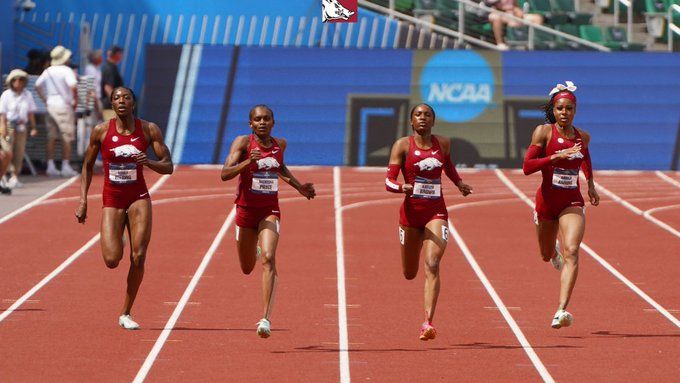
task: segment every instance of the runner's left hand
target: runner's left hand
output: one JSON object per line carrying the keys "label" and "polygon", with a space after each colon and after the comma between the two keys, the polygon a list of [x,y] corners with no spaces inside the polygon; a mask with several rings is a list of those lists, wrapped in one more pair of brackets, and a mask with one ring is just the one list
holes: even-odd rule
{"label": "runner's left hand", "polygon": [[598,206],[600,198],[598,193],[595,187],[589,187],[588,190],[588,194],[591,205],[596,206]]}
{"label": "runner's left hand", "polygon": [[302,184],[298,190],[299,190],[299,192],[309,200],[314,198],[316,194],[312,183],[304,183],[306,184]]}
{"label": "runner's left hand", "polygon": [[463,196],[466,196],[472,193],[472,187],[462,182],[460,182],[457,186],[459,190]]}
{"label": "runner's left hand", "polygon": [[145,153],[142,152],[134,156],[136,163],[144,165],[148,165],[148,158]]}

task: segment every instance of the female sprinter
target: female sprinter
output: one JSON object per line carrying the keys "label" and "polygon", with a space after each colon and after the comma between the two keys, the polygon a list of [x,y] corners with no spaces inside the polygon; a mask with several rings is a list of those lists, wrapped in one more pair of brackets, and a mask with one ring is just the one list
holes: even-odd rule
{"label": "female sprinter", "polygon": [[[143,174],[143,165],[160,174],[172,174],[173,165],[169,151],[163,140],[161,131],[156,124],[135,118],[133,113],[136,103],[135,95],[129,88],[117,87],[111,94],[111,101],[116,114],[115,118],[98,125],[93,130],[84,159],[81,178],[81,193],[80,202],[75,214],[79,223],[84,223],[87,216],[87,193],[92,180],[93,168],[97,155],[101,151],[104,168],[103,208],[101,226],[101,242],[103,258],[108,268],[116,268],[123,256],[123,236],[126,225],[131,246],[130,265],[127,281],[127,290],[123,307],[118,324],[125,329],[138,329],[139,325],[129,315],[143,277],[146,252],[150,241],[152,224],[152,210],[150,198]],[[145,153],[150,145],[159,161],[149,159]]]}
{"label": "female sprinter", "polygon": [[[594,185],[591,161],[588,149],[590,135],[572,125],[576,110],[575,85],[567,80],[566,85],[558,84],[550,93],[550,100],[545,106],[545,116],[549,124],[539,125],[533,133],[531,144],[526,153],[523,166],[524,173],[528,175],[540,170],[542,174],[542,183],[536,194],[536,202],[534,220],[537,226],[538,242],[542,258],[546,262],[550,261],[556,269],[561,270],[561,281],[559,305],[551,324],[553,328],[557,329],[571,325],[574,317],[566,311],[578,274],[578,252],[585,230],[584,200],[580,192],[579,175],[579,168],[582,169],[588,182],[588,195],[591,204],[596,207],[599,203],[599,196]],[[561,252],[557,241],[558,231],[561,238]]]}
{"label": "female sprinter", "polygon": [[[448,215],[441,188],[441,174],[443,169],[448,178],[455,184],[463,196],[470,194],[473,188],[463,183],[450,159],[450,141],[443,137],[433,135],[431,131],[435,121],[435,113],[432,107],[426,104],[419,104],[411,110],[411,124],[414,134],[397,140],[391,150],[385,189],[391,192],[406,194],[400,210],[399,234],[403,272],[406,279],[413,280],[418,272],[421,249],[423,249],[425,260],[425,287],[424,302],[426,318],[420,329],[420,339],[425,341],[436,337],[436,332],[432,324],[440,288],[439,264],[446,247],[448,236]],[[397,181],[400,168],[404,176],[405,182],[402,186]]]}
{"label": "female sprinter", "polygon": [[275,254],[279,236],[280,212],[278,202],[278,177],[283,180],[308,199],[315,198],[315,191],[312,183],[302,184],[294,177],[284,163],[284,152],[288,143],[283,139],[271,137],[271,132],[275,123],[273,111],[267,105],[256,105],[249,112],[249,125],[253,134],[238,136],[234,141],[221,172],[221,180],[226,181],[239,176],[237,195],[235,202],[237,211],[236,218],[236,244],[241,268],[244,274],[251,274],[258,257],[262,258],[263,272],[262,286],[263,290],[263,317],[257,324],[257,334],[262,338],[268,338],[271,334],[271,325],[270,320],[277,273],[275,261]]}

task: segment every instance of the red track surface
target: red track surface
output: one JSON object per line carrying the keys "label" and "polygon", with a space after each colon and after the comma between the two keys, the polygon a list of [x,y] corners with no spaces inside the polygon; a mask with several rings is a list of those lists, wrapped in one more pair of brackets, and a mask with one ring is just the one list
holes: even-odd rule
{"label": "red track surface", "polygon": [[[93,381],[104,382],[133,381],[232,207],[234,182],[220,183],[216,169],[184,168],[180,168],[154,195],[154,228],[145,277],[133,313],[143,330],[128,332],[117,327],[128,265],[127,260],[115,271],[105,269],[97,243],[0,323],[0,381]],[[265,341],[255,336],[255,322],[261,317],[260,266],[248,277],[241,274],[235,249],[233,224],[229,229],[147,375],[145,381],[340,381],[333,176],[332,168],[294,170],[299,179],[315,182],[319,197],[308,202],[287,187],[281,194],[282,234],[277,255],[279,282],[272,322],[274,335]],[[399,196],[384,192],[382,172],[342,169],[342,191],[350,376],[355,381],[538,381],[542,378],[452,237],[441,265],[442,289],[434,323],[439,332],[436,340],[425,343],[416,338],[423,318],[423,272],[413,282],[402,278],[397,235]],[[557,304],[558,274],[538,256],[530,208],[508,189],[491,170],[461,174],[476,192],[466,199],[445,188],[452,222],[549,373],[557,381],[676,381],[680,370],[680,330],[582,250],[579,279],[570,309],[576,319],[573,327],[555,331],[548,326]],[[6,309],[99,231],[101,178],[94,179],[88,224],[79,227],[72,216],[79,189],[77,182],[41,204],[0,225],[0,309]],[[680,239],[601,194],[602,206],[588,209],[585,243],[673,315],[680,318],[680,293],[675,275],[680,268]],[[680,204],[680,189],[652,173],[595,175],[601,185],[642,210]],[[532,199],[539,179],[504,170],[505,175]],[[655,217],[680,231],[680,206],[653,212]],[[159,178],[148,173],[149,186]],[[677,174],[665,173],[677,181]]]}

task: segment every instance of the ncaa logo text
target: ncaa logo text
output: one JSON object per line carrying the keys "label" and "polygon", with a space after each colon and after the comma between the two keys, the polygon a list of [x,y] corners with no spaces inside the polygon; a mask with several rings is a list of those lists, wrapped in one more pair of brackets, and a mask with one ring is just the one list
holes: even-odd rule
{"label": "ncaa logo text", "polygon": [[321,0],[322,6],[322,22],[357,22],[357,0]]}

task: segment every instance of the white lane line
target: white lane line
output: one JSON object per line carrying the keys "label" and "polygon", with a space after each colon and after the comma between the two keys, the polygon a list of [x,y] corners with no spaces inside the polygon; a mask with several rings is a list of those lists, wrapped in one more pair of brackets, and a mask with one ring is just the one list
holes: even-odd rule
{"label": "white lane line", "polygon": [[528,341],[503,302],[482,270],[460,235],[449,219],[448,223],[449,229],[466,259],[472,268],[508,324],[536,369],[542,378],[544,382],[554,382],[554,380]]}
{"label": "white lane line", "polygon": [[[20,306],[30,298],[38,291],[58,275],[92,246],[99,241],[101,234],[99,233],[94,236],[83,246],[70,256],[49,274],[45,277],[26,293],[18,299],[10,307],[0,314],[0,323],[4,320]],[[158,179],[154,185],[148,190],[151,194],[166,182],[170,175],[164,175]]]}
{"label": "white lane line", "polygon": [[184,292],[173,312],[156,341],[153,347],[134,379],[133,383],[140,383],[144,381],[152,366],[176,324],[181,314],[188,302],[199,281],[206,269],[227,231],[232,224],[236,214],[236,206],[230,212],[208,250],[206,252],[193,277]]}
{"label": "white lane line", "polygon": [[649,213],[642,210],[607,189],[597,182],[594,182],[595,186],[603,192],[607,196],[625,207],[636,214],[639,215],[665,230],[669,232],[679,238],[680,238],[680,232],[669,225],[652,216]]}
{"label": "white lane line", "polygon": [[[680,328],[680,321],[667,310],[634,284],[599,255],[591,248],[582,241],[581,246],[586,252],[588,254],[622,282],[676,326]],[[496,170],[495,173],[501,181],[531,207],[535,208],[534,203],[509,180],[500,170]]]}
{"label": "white lane line", "polygon": [[338,299],[339,354],[340,383],[348,383],[351,381],[350,376],[347,321],[346,290],[345,285],[344,245],[343,230],[341,176],[340,167],[333,167],[334,191],[335,225],[336,249],[337,285]]}
{"label": "white lane line", "polygon": [[0,224],[1,224],[24,212],[41,203],[45,200],[67,187],[77,180],[80,176],[75,176],[70,178],[50,191],[40,197],[17,209],[0,218]]}
{"label": "white lane line", "polygon": [[680,182],[674,179],[659,171],[655,171],[655,173],[658,177],[667,182],[675,186],[676,187],[680,188]]}

